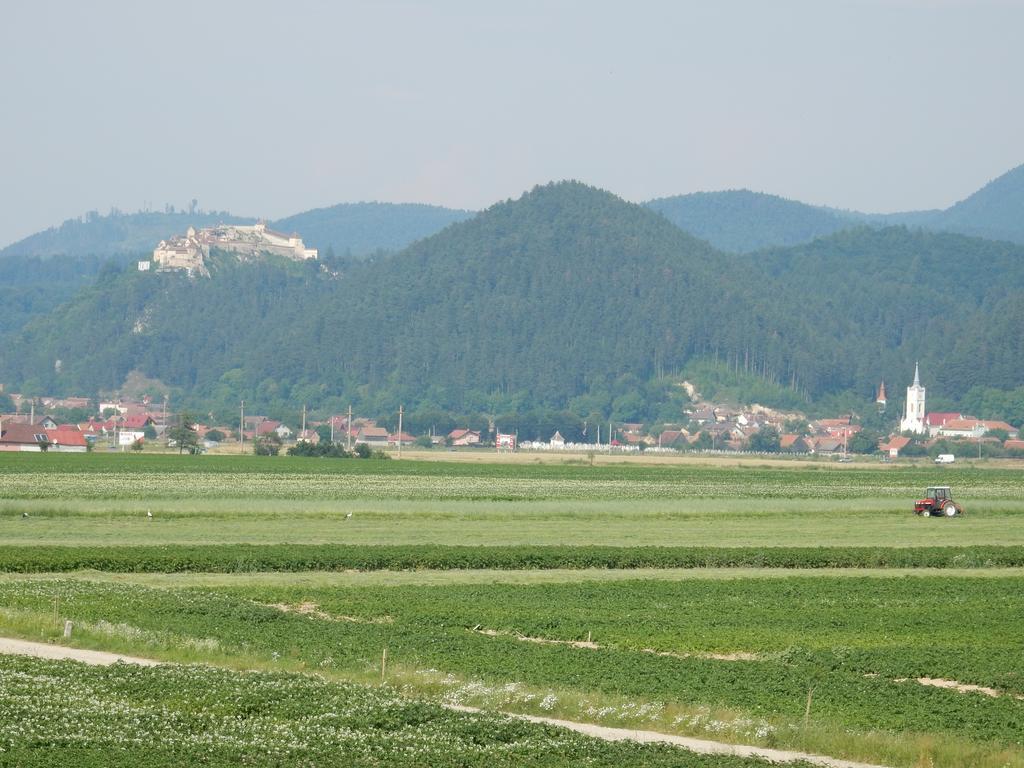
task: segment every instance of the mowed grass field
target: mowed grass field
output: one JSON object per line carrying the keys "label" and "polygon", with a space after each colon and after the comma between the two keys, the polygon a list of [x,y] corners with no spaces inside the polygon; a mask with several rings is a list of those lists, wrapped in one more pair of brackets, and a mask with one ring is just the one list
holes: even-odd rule
{"label": "mowed grass field", "polygon": [[[217,738],[195,741],[188,727],[172,728],[160,746],[128,728],[157,766],[207,756],[211,764],[404,764],[372,749],[374,742],[423,759],[419,764],[747,765],[678,751],[620,752],[525,729],[507,731],[497,718],[464,723],[435,705],[456,704],[809,752],[891,766],[1024,767],[1024,568],[1000,568],[973,554],[959,569],[957,552],[1009,550],[1024,546],[1024,474],[1014,469],[977,467],[844,467],[788,462],[783,466],[564,464],[330,460],[241,457],[0,455],[0,570],[25,553],[96,549],[123,557],[110,571],[0,575],[0,634],[59,643],[65,618],[74,621],[73,645],[259,673],[215,678],[224,699],[201,689],[202,673],[89,674],[43,662],[0,664],[0,745],[24,764],[132,764],[113,727],[81,728],[81,741],[61,740],[65,715],[77,723],[153,717],[153,705],[178,685],[165,716],[201,720]],[[460,570],[458,558],[438,570],[313,571],[287,548],[308,545],[358,552],[410,547],[484,548],[500,561],[503,552],[550,548],[564,554],[596,547],[623,553],[679,548],[815,552],[863,548],[853,568],[768,568],[620,568],[554,567],[538,559],[533,567]],[[283,552],[271,573],[241,563],[236,572],[132,572],[131,558],[243,544]],[[914,517],[911,503],[930,484],[950,484],[969,514],[954,520]],[[25,679],[72,681],[85,703],[37,712],[22,689]],[[349,701],[357,714],[343,717],[346,751],[331,757],[322,732],[342,704],[314,707],[304,677],[314,677],[325,701]],[[926,551],[942,550],[941,568],[871,568],[873,553]],[[295,689],[295,705],[275,703],[276,690]],[[383,699],[365,692],[385,680]],[[18,712],[32,725],[14,733]],[[411,699],[428,701],[427,710],[401,703]]]}
{"label": "mowed grass field", "polygon": [[[56,455],[46,456],[0,455],[0,544],[93,545],[251,543],[359,544],[687,546],[751,547],[1024,545],[1024,473],[1013,470],[939,467],[841,469],[793,463],[786,467],[700,465],[660,466],[574,466],[230,457]],[[912,515],[912,503],[929,484],[950,484],[969,513],[963,520],[923,520]]]}

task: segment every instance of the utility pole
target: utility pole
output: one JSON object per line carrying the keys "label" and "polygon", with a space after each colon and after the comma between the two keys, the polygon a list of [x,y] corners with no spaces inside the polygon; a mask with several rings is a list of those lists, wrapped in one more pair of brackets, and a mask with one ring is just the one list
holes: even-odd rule
{"label": "utility pole", "polygon": [[240,452],[244,454],[244,400],[242,398],[240,408],[240,428],[239,432],[240,448]]}
{"label": "utility pole", "polygon": [[306,406],[304,403],[302,411],[302,426],[300,436],[303,436],[306,431]]}
{"label": "utility pole", "polygon": [[335,439],[335,426],[336,416],[331,415],[330,420],[330,435],[331,433],[330,441],[333,446]]}
{"label": "utility pole", "polygon": [[403,414],[404,410],[401,404],[399,409],[398,430],[398,458],[401,459],[402,453],[402,442]]}
{"label": "utility pole", "polygon": [[346,428],[346,450],[350,452],[351,450],[351,443],[352,421],[352,408],[351,403],[348,407],[348,414]]}

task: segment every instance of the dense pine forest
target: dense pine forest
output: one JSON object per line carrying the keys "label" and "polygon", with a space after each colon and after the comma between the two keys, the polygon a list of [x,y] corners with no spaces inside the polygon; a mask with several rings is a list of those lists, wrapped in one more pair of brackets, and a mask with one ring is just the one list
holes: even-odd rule
{"label": "dense pine forest", "polygon": [[998,393],[1018,388],[1024,318],[1024,247],[950,234],[861,226],[801,245],[740,255],[720,251],[679,229],[659,213],[578,183],[564,182],[539,187],[393,254],[364,259],[331,258],[300,264],[271,259],[243,266],[227,255],[217,258],[211,279],[141,272],[113,264],[67,304],[8,334],[0,379],[27,393],[96,393],[117,388],[133,370],[172,387],[175,398],[204,411],[233,412],[240,398],[266,412],[294,411],[298,404],[339,409],[351,402],[366,413],[389,414],[402,402],[416,418],[435,421],[451,414],[509,415],[568,410],[579,420],[673,420],[684,400],[677,382],[698,364],[735,378],[769,404],[812,409],[823,404],[869,404],[880,378],[898,391],[919,358],[935,403],[1001,402]]}

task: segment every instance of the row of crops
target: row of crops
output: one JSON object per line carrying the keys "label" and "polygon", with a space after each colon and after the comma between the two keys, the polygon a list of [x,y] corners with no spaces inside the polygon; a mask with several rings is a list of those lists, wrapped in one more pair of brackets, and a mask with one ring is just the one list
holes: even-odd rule
{"label": "row of crops", "polygon": [[19,573],[65,572],[87,570],[127,573],[176,573],[199,572],[220,573],[375,570],[540,569],[723,568],[944,568],[1024,567],[1024,546],[908,547],[814,547],[498,546],[291,544],[268,545],[228,544],[218,545],[88,546],[52,546],[14,545],[0,546],[0,572]]}
{"label": "row of crops", "polygon": [[603,743],[556,729],[490,715],[454,713],[436,704],[402,697],[390,689],[327,682],[303,675],[240,673],[195,666],[91,668],[74,662],[49,662],[0,655],[0,764],[28,768],[72,765],[82,768],[129,766],[133,768],[176,768],[183,765],[225,766],[467,766],[523,766],[527,768],[570,765],[607,766],[641,765],[653,768],[755,768],[766,763],[731,757],[706,757],[662,746]]}

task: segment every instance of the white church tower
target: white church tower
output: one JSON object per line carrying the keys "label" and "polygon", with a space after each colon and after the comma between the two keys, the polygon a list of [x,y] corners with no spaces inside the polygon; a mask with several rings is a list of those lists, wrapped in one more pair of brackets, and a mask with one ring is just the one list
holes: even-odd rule
{"label": "white church tower", "polygon": [[905,416],[900,423],[900,431],[924,435],[927,431],[925,423],[925,400],[926,388],[920,385],[919,368],[915,363],[915,371],[913,384],[907,388]]}

